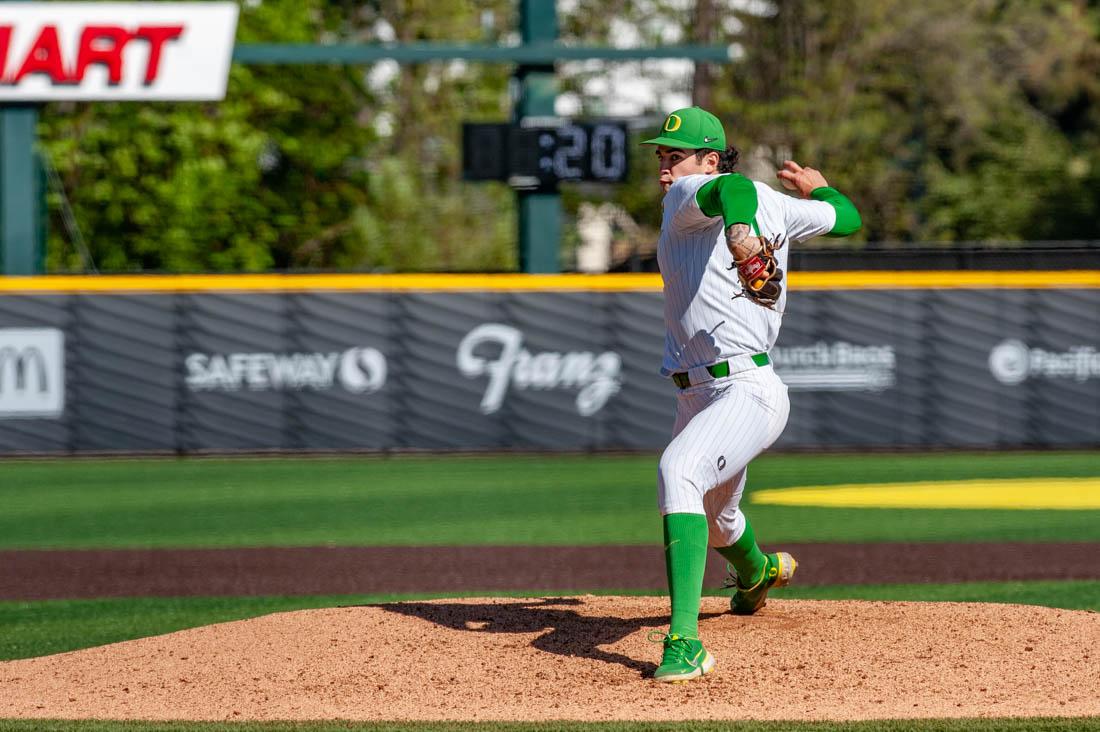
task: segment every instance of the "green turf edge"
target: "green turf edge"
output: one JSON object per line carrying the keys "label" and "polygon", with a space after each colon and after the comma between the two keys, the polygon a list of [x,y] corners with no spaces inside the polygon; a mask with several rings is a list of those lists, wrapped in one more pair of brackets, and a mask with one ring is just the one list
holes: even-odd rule
{"label": "green turf edge", "polygon": [[[0,546],[6,549],[187,548],[290,546],[593,545],[653,545],[660,541],[660,518],[654,507],[657,454],[603,455],[367,456],[355,458],[301,458],[0,461]],[[753,461],[744,506],[764,543],[786,542],[949,541],[1100,541],[1100,510],[854,509],[760,505],[753,501],[757,489],[823,484],[1023,477],[1096,477],[1095,452],[1036,453],[770,454]]]}
{"label": "green turf edge", "polygon": [[[588,593],[581,591],[531,591],[515,592],[470,592],[462,594],[354,595],[277,597],[148,598],[0,602],[0,661],[34,657],[173,632],[199,626],[245,619],[282,611],[452,597],[548,597],[590,594],[611,595],[653,595],[648,591],[616,590]],[[818,587],[792,587],[773,592],[772,598],[781,599],[993,602],[1037,605],[1067,609],[1100,611],[1100,580],[1071,581],[993,582],[922,585],[869,585]]]}
{"label": "green turf edge", "polygon": [[575,722],[531,723],[364,723],[339,722],[295,723],[182,723],[27,720],[0,720],[0,732],[196,732],[332,732],[354,730],[373,732],[676,732],[997,732],[1056,732],[1100,730],[1100,717],[1077,718],[998,718],[984,719],[876,720],[861,722],[787,722],[719,721],[644,723],[626,722],[580,723]]}

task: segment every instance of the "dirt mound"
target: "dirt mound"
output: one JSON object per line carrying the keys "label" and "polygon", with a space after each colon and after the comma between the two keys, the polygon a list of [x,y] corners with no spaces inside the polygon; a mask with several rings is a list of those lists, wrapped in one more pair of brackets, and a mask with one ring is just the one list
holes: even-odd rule
{"label": "dirt mound", "polygon": [[646,641],[647,632],[667,624],[667,597],[582,597],[535,599],[457,599],[282,613],[64,654],[0,664],[0,718],[88,718],[166,720],[488,720],[861,719],[876,718],[1100,715],[1100,614],[1017,605],[773,600],[756,617],[744,618],[728,615],[723,598],[704,598],[700,631],[719,664],[715,674],[685,685],[659,685],[650,679],[661,648]]}

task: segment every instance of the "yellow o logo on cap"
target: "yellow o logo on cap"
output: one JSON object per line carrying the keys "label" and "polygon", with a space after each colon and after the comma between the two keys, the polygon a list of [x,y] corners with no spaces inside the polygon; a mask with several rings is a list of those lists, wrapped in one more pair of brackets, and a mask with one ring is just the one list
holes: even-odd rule
{"label": "yellow o logo on cap", "polygon": [[682,120],[677,114],[670,114],[666,121],[663,129],[667,132],[675,132],[682,126]]}

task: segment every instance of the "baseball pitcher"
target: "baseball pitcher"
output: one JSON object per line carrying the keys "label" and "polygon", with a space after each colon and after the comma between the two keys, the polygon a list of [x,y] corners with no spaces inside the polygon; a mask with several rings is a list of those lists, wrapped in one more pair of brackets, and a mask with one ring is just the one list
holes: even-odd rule
{"label": "baseball pitcher", "polygon": [[801,201],[736,173],[738,150],[727,146],[723,126],[715,116],[696,106],[669,113],[659,136],[642,143],[656,146],[660,185],[664,193],[658,260],[663,281],[666,342],[662,370],[679,392],[672,440],[661,456],[658,473],[658,501],[663,520],[666,564],[671,602],[670,632],[657,634],[664,650],[656,681],[681,681],[702,676],[714,668],[715,660],[698,638],[698,620],[707,548],[712,545],[731,566],[732,613],[750,615],[764,606],[768,589],[788,585],[797,565],[788,552],[764,554],[757,544],[751,525],[739,507],[750,461],[779,438],[790,412],[787,388],[773,371],[768,354],[778,335],[787,297],[785,277],[789,244],[819,235],[846,236],[861,228],[861,218],[850,200],[829,185],[820,172],[788,160],[777,174],[784,187],[801,195]]}

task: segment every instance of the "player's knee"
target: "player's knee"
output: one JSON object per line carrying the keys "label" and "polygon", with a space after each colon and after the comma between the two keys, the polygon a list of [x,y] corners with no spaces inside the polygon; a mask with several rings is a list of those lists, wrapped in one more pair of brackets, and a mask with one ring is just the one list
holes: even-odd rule
{"label": "player's knee", "polygon": [[658,468],[658,481],[660,498],[663,504],[667,504],[669,500],[678,497],[701,502],[707,488],[707,482],[706,477],[700,474],[699,466],[684,460],[679,456],[671,456],[666,454],[661,457]]}

